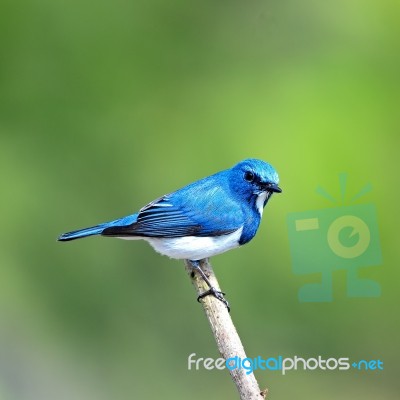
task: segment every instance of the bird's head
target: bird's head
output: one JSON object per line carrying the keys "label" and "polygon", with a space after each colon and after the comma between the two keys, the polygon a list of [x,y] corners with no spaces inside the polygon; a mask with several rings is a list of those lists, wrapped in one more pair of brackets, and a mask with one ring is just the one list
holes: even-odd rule
{"label": "bird's head", "polygon": [[278,193],[282,192],[281,188],[278,186],[279,180],[278,174],[270,164],[258,159],[247,159],[240,162],[232,168],[232,179],[230,180],[231,188],[235,192],[241,197],[249,201],[255,201],[260,213],[270,197],[274,192]]}

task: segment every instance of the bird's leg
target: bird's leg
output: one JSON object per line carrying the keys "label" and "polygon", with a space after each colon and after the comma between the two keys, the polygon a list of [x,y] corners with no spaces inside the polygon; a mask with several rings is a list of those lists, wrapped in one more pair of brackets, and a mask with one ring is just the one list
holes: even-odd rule
{"label": "bird's leg", "polygon": [[197,260],[189,260],[193,268],[195,268],[199,273],[203,280],[205,281],[209,288],[210,289],[206,291],[198,296],[197,300],[200,302],[200,298],[201,299],[209,295],[212,295],[223,303],[227,308],[228,312],[230,312],[230,309],[228,301],[224,298],[225,293],[219,291],[214,287],[212,285],[205,273],[202,270],[200,266],[200,262]]}

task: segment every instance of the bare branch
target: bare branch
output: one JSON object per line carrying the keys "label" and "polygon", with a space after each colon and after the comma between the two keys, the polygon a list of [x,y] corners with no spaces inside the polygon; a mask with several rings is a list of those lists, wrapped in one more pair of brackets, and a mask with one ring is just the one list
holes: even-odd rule
{"label": "bare branch", "polygon": [[[222,357],[226,360],[230,358],[238,356],[243,360],[246,356],[242,343],[233,323],[230,315],[224,304],[213,296],[207,296],[201,300],[204,310],[217,344],[218,349]],[[246,370],[237,368],[229,371],[239,393],[241,400],[263,400],[267,394],[267,389],[261,391],[253,373],[246,375]],[[190,277],[198,295],[209,289],[204,281],[192,266],[189,261],[185,260],[185,267]],[[208,259],[200,260],[200,266],[204,273],[208,276],[211,283],[217,290],[220,290],[219,285]]]}

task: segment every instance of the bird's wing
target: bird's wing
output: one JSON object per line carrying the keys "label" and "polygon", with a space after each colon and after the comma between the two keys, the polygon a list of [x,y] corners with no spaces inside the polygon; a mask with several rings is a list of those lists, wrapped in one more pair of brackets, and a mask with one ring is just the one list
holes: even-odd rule
{"label": "bird's wing", "polygon": [[217,185],[207,181],[203,182],[198,181],[195,186],[190,185],[178,191],[155,200],[141,209],[135,222],[127,226],[116,226],[105,229],[102,234],[108,236],[137,236],[169,238],[187,236],[218,236],[232,233],[241,226],[241,207],[225,195],[223,187]]}
{"label": "bird's wing", "polygon": [[172,203],[170,197],[167,195],[148,204],[140,210],[137,221],[132,228],[132,234],[137,235],[157,237],[169,237],[192,236],[198,234],[201,230],[201,226],[189,217],[183,210]]}

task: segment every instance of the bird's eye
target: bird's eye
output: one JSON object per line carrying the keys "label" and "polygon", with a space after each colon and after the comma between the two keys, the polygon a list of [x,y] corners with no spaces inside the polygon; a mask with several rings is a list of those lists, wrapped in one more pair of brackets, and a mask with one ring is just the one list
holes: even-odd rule
{"label": "bird's eye", "polygon": [[244,175],[244,179],[248,182],[253,182],[254,178],[254,173],[250,171],[246,171]]}

